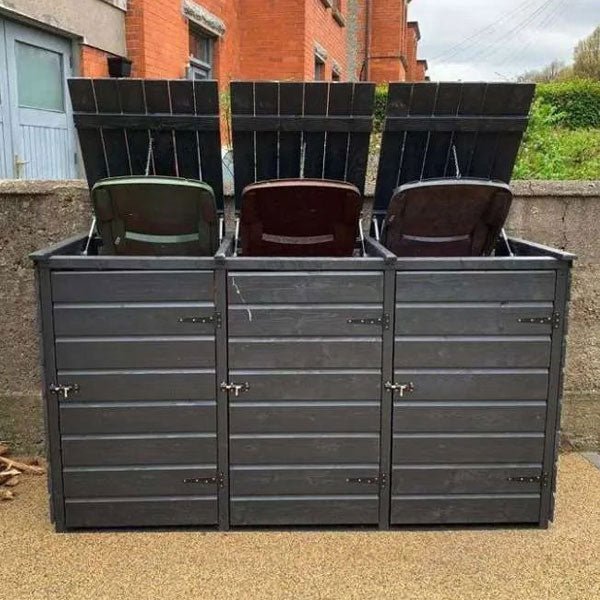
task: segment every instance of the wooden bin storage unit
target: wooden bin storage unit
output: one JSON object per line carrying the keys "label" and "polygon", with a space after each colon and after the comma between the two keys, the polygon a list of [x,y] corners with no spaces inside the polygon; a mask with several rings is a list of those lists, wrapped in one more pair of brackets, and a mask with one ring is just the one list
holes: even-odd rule
{"label": "wooden bin storage unit", "polygon": [[[365,241],[366,255],[346,258],[254,258],[235,255],[231,233],[214,257],[123,257],[96,255],[96,239],[88,256],[81,255],[84,236],[34,254],[39,284],[52,515],[57,530],[92,527],[165,526],[371,526],[384,528],[407,524],[530,524],[544,526],[551,520],[571,255],[513,239],[492,258],[442,259],[400,259],[369,237]],[[180,82],[195,99],[175,120],[145,109],[128,125],[126,110],[95,120],[78,115],[87,171],[103,168],[88,158],[123,139],[131,154],[131,132],[154,131],[154,168],[166,175],[181,151],[179,122],[198,127],[198,100],[211,84]],[[261,156],[273,134],[273,121],[254,136],[245,130],[261,121],[236,120],[242,83],[233,101],[235,148],[267,168]],[[308,142],[296,150],[298,131],[279,133],[278,175],[296,176],[289,153],[304,159],[304,176],[309,178],[314,156]],[[203,129],[187,139],[203,155],[203,136],[214,144],[219,131]],[[106,170],[96,177],[143,172],[128,162],[125,173],[103,160]],[[75,105],[75,112],[103,113],[97,88],[87,108]],[[389,385],[412,383],[415,390],[400,397]],[[102,85],[154,86],[158,82],[114,82]],[[251,169],[245,177],[265,179],[275,174]],[[217,168],[202,173],[218,190]],[[264,99],[259,103],[267,115],[276,110]],[[340,132],[347,139],[368,132]],[[241,189],[240,171],[236,168],[236,191]],[[79,86],[99,85],[80,79]],[[267,86],[259,94],[274,95]],[[202,108],[204,117],[217,112]],[[123,90],[116,90],[123,108]]]}

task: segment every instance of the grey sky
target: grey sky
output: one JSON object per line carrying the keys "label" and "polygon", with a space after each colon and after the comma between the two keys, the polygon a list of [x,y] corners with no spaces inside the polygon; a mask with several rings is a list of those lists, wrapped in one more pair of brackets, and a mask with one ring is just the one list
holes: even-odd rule
{"label": "grey sky", "polygon": [[[542,67],[557,59],[567,62],[571,60],[573,49],[577,42],[591,33],[600,23],[600,0],[413,0],[409,8],[409,19],[419,21],[422,38],[419,49],[419,57],[429,60],[431,80],[483,80],[513,78],[525,71]],[[475,35],[474,40],[465,41]],[[476,34],[489,26],[484,32]]]}

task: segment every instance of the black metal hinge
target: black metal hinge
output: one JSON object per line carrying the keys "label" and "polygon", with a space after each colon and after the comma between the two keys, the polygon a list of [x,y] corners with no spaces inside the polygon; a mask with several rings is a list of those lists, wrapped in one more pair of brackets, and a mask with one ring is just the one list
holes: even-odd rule
{"label": "black metal hinge", "polygon": [[188,484],[215,485],[216,485],[220,488],[224,488],[225,480],[224,475],[221,471],[218,475],[211,477],[207,477],[187,478],[183,479],[183,483]]}
{"label": "black metal hinge", "polygon": [[80,388],[78,384],[51,384],[49,387],[49,391],[58,395],[62,394],[65,400],[67,399],[70,393],[74,393],[79,392]]}
{"label": "black metal hinge", "polygon": [[376,325],[380,326],[385,330],[389,329],[390,323],[390,318],[388,314],[383,314],[381,318],[365,318],[347,319],[347,324],[362,325]]}
{"label": "black metal hinge", "polygon": [[222,317],[221,313],[217,312],[211,316],[201,317],[203,316],[183,317],[179,318],[178,321],[180,323],[197,324],[214,324],[216,328],[222,328]]}
{"label": "black metal hinge", "polygon": [[533,324],[550,325],[555,329],[560,326],[561,317],[560,313],[553,313],[551,316],[547,317],[519,318],[518,321],[519,323],[528,324]]}
{"label": "black metal hinge", "polygon": [[542,487],[546,487],[548,484],[549,478],[547,473],[543,473],[542,475],[534,476],[518,476],[508,477],[507,481],[511,482],[520,483],[540,483]]}
{"label": "black metal hinge", "polygon": [[347,478],[346,482],[350,483],[354,483],[372,485],[378,485],[383,488],[387,485],[387,474],[380,474],[379,476],[373,477],[369,477]]}

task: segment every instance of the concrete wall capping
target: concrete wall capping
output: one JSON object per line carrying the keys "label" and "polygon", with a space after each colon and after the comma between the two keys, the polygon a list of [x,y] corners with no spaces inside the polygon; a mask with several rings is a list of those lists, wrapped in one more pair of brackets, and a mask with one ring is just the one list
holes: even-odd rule
{"label": "concrete wall capping", "polygon": [[183,5],[183,14],[191,21],[206,30],[220,37],[224,35],[226,30],[225,23],[215,15],[202,6],[191,0],[184,0]]}
{"label": "concrete wall capping", "polygon": [[326,49],[317,42],[314,42],[314,47],[315,55],[320,59],[324,61],[326,61],[328,57],[328,53]]}
{"label": "concrete wall capping", "polygon": [[112,5],[124,11],[127,11],[128,5],[128,0],[100,0],[102,1]]}
{"label": "concrete wall capping", "polygon": [[333,4],[333,1],[331,0],[321,0],[321,2],[324,6],[328,8],[332,8]]}
{"label": "concrete wall capping", "polygon": [[336,21],[341,27],[345,27],[346,23],[346,21],[343,15],[340,11],[340,10],[336,8],[335,10],[334,8],[332,13],[333,17]]}
{"label": "concrete wall capping", "polygon": [[333,60],[332,63],[332,71],[337,74],[340,75],[341,75],[342,71],[341,67],[337,61]]}

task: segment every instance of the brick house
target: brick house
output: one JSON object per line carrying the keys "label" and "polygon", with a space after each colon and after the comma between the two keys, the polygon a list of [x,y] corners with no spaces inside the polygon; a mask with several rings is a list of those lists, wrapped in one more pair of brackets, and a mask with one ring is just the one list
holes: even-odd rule
{"label": "brick house", "polygon": [[0,70],[0,178],[66,179],[78,175],[78,160],[66,83],[68,76],[108,77],[108,57],[123,57],[132,61],[132,76],[146,78],[211,78],[219,80],[223,89],[234,79],[319,80],[368,80],[378,82],[425,79],[427,63],[417,58],[417,48],[420,37],[417,23],[408,21],[408,0],[0,0],[0,63],[8,67]]}

